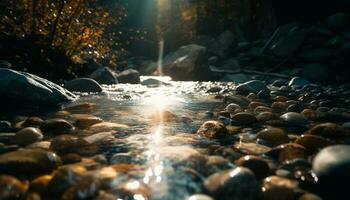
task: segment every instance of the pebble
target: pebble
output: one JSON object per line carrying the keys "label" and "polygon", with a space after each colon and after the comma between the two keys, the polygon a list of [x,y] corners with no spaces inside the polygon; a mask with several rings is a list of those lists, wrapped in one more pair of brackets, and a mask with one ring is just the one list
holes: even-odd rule
{"label": "pebble", "polygon": [[69,188],[74,185],[83,178],[86,173],[86,169],[84,167],[78,166],[66,166],[61,168],[56,171],[48,184],[47,183],[46,192],[52,197],[59,197]]}
{"label": "pebble", "polygon": [[205,170],[203,173],[210,175],[211,174],[224,170],[231,168],[234,166],[230,161],[226,159],[221,156],[208,156],[205,166]]}
{"label": "pebble", "polygon": [[59,135],[61,136],[56,136],[51,142],[50,149],[51,149],[59,154],[74,153],[82,154],[87,155],[94,155],[98,150],[97,146],[93,145],[90,145],[90,143],[84,139],[71,135]]}
{"label": "pebble", "polygon": [[275,147],[269,152],[267,154],[272,156],[278,159],[279,162],[284,162],[300,158],[303,159],[307,159],[308,155],[306,148],[298,144],[293,143],[289,143],[287,144],[280,145],[276,147]]}
{"label": "pebble", "polygon": [[264,122],[272,120],[274,120],[278,119],[279,116],[271,112],[263,112],[259,113],[256,117],[259,122]]}
{"label": "pebble", "polygon": [[237,86],[236,88],[236,92],[239,94],[248,95],[250,93],[254,93],[256,94],[262,90],[268,90],[268,89],[265,84],[261,81],[257,80],[253,80],[246,82]]}
{"label": "pebble", "polygon": [[282,121],[284,121],[287,125],[294,126],[304,126],[308,124],[309,123],[307,119],[302,115],[298,113],[294,112],[289,112],[284,114],[280,117]]}
{"label": "pebble", "polygon": [[264,129],[257,133],[257,136],[256,136],[258,140],[263,140],[259,142],[268,146],[275,146],[290,142],[289,141],[289,138],[287,134],[281,129],[279,128],[269,127],[265,129]]}
{"label": "pebble", "polygon": [[24,122],[23,120],[22,127],[33,127],[38,128],[43,124],[44,120],[40,119],[42,118],[36,117],[31,117],[27,118]]}
{"label": "pebble", "polygon": [[238,104],[232,103],[228,105],[227,105],[225,109],[226,111],[230,113],[234,113],[237,109],[240,109],[240,106]]}
{"label": "pebble", "polygon": [[254,143],[249,143],[239,142],[234,145],[235,148],[241,151],[246,154],[257,155],[265,154],[271,150],[271,148],[266,146]]}
{"label": "pebble", "polygon": [[47,186],[51,180],[52,179],[52,175],[43,175],[36,178],[30,182],[30,186],[29,190],[33,192],[36,192],[40,194],[44,194]]}
{"label": "pebble", "polygon": [[296,141],[294,142],[297,144],[304,146],[310,154],[316,153],[320,150],[324,148],[333,144],[334,143],[322,137],[315,135],[303,135],[299,137],[298,137]]}
{"label": "pebble", "polygon": [[248,168],[255,174],[256,178],[260,180],[261,179],[265,178],[268,175],[269,171],[270,170],[267,162],[261,158],[257,156],[248,155],[243,157],[242,157],[234,162],[238,166],[240,166]]}
{"label": "pebble", "polygon": [[26,190],[26,186],[20,181],[16,178],[12,176],[4,175],[0,175],[0,199],[3,200],[19,200],[24,198]]}
{"label": "pebble", "polygon": [[96,104],[92,103],[80,103],[82,104],[78,104],[70,106],[64,108],[63,111],[68,111],[69,113],[76,114],[84,114],[89,113],[96,109]]}
{"label": "pebble", "polygon": [[286,103],[282,102],[275,102],[271,105],[271,109],[275,112],[276,112],[280,113],[283,112],[287,109],[288,105]]}
{"label": "pebble", "polygon": [[40,149],[21,149],[19,150],[3,154],[0,155],[0,171],[4,173],[13,174],[17,176],[32,176],[48,173],[57,168],[61,163],[60,157],[55,154],[51,152]]}
{"label": "pebble", "polygon": [[233,125],[237,125],[241,126],[250,125],[256,123],[257,121],[256,117],[252,114],[244,112],[241,112],[236,114],[231,117],[232,123]]}
{"label": "pebble", "polygon": [[75,128],[72,124],[67,121],[63,119],[51,119],[47,120],[42,124],[40,128],[44,133],[45,134],[52,135],[56,135],[69,134],[74,132]]}
{"label": "pebble", "polygon": [[103,122],[104,121],[100,118],[92,115],[84,114],[74,114],[70,117],[74,120],[74,125],[80,129],[84,129],[88,128],[93,125],[99,123]]}
{"label": "pebble", "polygon": [[293,78],[292,78],[288,84],[290,86],[296,85],[302,87],[310,84],[310,82],[300,77],[295,77]]}
{"label": "pebble", "polygon": [[17,144],[21,146],[25,146],[42,140],[44,136],[43,135],[40,129],[31,127],[27,127],[17,132],[14,139],[15,139],[16,143]]}
{"label": "pebble", "polygon": [[350,136],[350,131],[346,129],[341,127],[334,123],[321,123],[323,124],[318,124],[313,127],[307,131],[306,132],[305,134],[315,135],[327,138],[334,139],[342,138],[346,136]]}
{"label": "pebble", "polygon": [[9,131],[10,130],[12,126],[10,122],[6,121],[0,121],[0,131]]}
{"label": "pebble", "polygon": [[350,145],[336,145],[327,147],[322,150],[318,153],[314,159],[312,164],[312,168],[318,179],[317,186],[322,198],[327,199],[341,199],[348,195],[348,189],[347,184],[338,184],[341,183],[346,183],[350,178]]}
{"label": "pebble", "polygon": [[186,200],[213,200],[213,198],[204,194],[197,194],[193,195],[187,198],[189,199]]}
{"label": "pebble", "polygon": [[200,126],[201,127],[197,130],[197,134],[208,138],[209,139],[221,139],[227,136],[227,130],[225,126],[221,122],[215,121],[208,121],[206,122]]}
{"label": "pebble", "polygon": [[277,176],[272,176],[265,178],[262,184],[262,199],[267,200],[297,200],[301,193],[300,191],[298,182],[293,180],[288,179]]}
{"label": "pebble", "polygon": [[130,127],[128,125],[115,123],[109,122],[102,122],[93,125],[88,128],[88,130],[93,132],[94,133],[104,132],[117,131],[124,130]]}
{"label": "pebble", "polygon": [[251,200],[256,199],[258,189],[258,185],[257,181],[253,172],[247,168],[241,167],[237,167],[236,169],[231,169],[216,173],[208,177],[204,182],[204,186],[208,193],[212,195],[215,199],[226,200]]}

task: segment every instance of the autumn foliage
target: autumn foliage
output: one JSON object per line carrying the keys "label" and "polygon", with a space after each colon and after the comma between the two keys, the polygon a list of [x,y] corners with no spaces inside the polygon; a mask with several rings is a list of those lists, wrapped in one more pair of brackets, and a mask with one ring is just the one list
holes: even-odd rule
{"label": "autumn foliage", "polygon": [[[5,45],[10,42],[14,43],[18,42],[20,47],[13,51],[9,57],[20,56],[22,60],[18,59],[13,62],[31,67],[35,64],[48,65],[56,65],[55,57],[60,60],[62,56],[69,60],[62,64],[67,65],[83,61],[86,58],[92,58],[101,62],[107,65],[114,65],[117,59],[116,54],[114,50],[118,40],[118,32],[110,28],[118,26],[126,16],[126,11],[123,7],[113,6],[113,12],[108,6],[104,7],[98,0],[2,0],[0,3],[0,29],[1,35],[0,39]],[[69,71],[69,66],[64,67]],[[29,49],[33,52],[25,52]],[[36,58],[30,57],[35,55]]]}

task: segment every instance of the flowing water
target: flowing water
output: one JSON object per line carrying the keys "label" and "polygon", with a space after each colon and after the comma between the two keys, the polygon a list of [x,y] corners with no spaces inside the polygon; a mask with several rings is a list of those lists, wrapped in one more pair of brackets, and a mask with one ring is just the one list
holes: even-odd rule
{"label": "flowing water", "polygon": [[[164,84],[153,86],[121,84],[109,86],[105,86],[105,95],[83,95],[77,103],[86,102],[96,103],[97,107],[93,114],[101,118],[105,121],[127,125],[128,127],[115,133],[116,140],[113,144],[104,146],[103,153],[113,162],[111,156],[117,154],[132,157],[128,162],[143,166],[143,170],[136,174],[129,175],[125,177],[130,183],[130,187],[138,187],[142,184],[146,185],[151,191],[153,199],[183,199],[190,194],[202,191],[202,176],[195,171],[203,170],[202,162],[204,157],[208,152],[208,145],[214,142],[196,136],[195,132],[210,114],[206,111],[216,111],[223,107],[222,100],[205,92],[211,87],[220,87],[224,90],[231,90],[235,86],[231,83],[189,82],[173,82],[167,77],[141,77],[141,81],[152,78],[160,79]],[[133,199],[144,199],[139,196]]]}

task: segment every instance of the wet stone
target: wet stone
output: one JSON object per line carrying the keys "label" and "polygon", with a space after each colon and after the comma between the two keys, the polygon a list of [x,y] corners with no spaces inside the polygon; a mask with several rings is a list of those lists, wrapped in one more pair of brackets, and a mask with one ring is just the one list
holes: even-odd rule
{"label": "wet stone", "polygon": [[256,117],[259,122],[264,122],[272,120],[274,120],[278,119],[279,116],[271,112],[263,112],[259,113]]}
{"label": "wet stone", "polygon": [[298,144],[292,143],[287,143],[289,144],[285,144],[275,147],[269,152],[267,154],[274,157],[278,159],[278,161],[283,162],[292,160],[300,158],[303,159],[307,159],[308,155],[306,148]]}
{"label": "wet stone", "polygon": [[61,163],[61,159],[55,154],[51,152],[40,149],[21,149],[19,150],[3,154],[0,155],[0,171],[6,173],[10,174],[14,174],[17,176],[21,175],[26,176],[33,176],[39,174],[49,173],[53,170],[57,168]]}
{"label": "wet stone", "polygon": [[307,119],[302,115],[298,113],[293,112],[289,112],[284,114],[280,117],[287,125],[294,126],[304,126],[308,124],[309,123]]}
{"label": "wet stone", "polygon": [[221,139],[227,136],[227,130],[225,126],[221,123],[217,121],[208,121],[201,125],[201,127],[197,130],[197,134],[208,138],[209,139]]}
{"label": "wet stone", "polygon": [[231,169],[216,173],[210,176],[205,180],[204,185],[205,189],[216,199],[227,200],[251,200],[255,199],[257,194],[258,188],[258,184],[254,174],[251,170],[243,167],[238,167],[234,169]]}
{"label": "wet stone", "polygon": [[301,136],[294,142],[305,147],[309,153],[316,153],[320,150],[324,148],[333,144],[334,143],[322,137],[314,135],[303,135]]}
{"label": "wet stone", "polygon": [[50,149],[60,154],[73,153],[79,153],[83,149],[89,146],[89,142],[81,138],[75,137],[77,136],[67,135],[59,135],[61,136],[56,136],[51,142]]}
{"label": "wet stone", "polygon": [[43,139],[43,135],[40,129],[35,128],[31,127],[26,127],[28,128],[25,128],[16,133],[15,138],[14,138],[17,144],[21,146],[25,146],[31,144],[35,142],[37,142]]}
{"label": "wet stone", "polygon": [[246,95],[250,93],[255,93],[256,95],[259,91],[264,90],[268,90],[268,89],[265,84],[261,81],[257,80],[253,80],[244,83],[237,86],[236,90],[238,94],[241,94]]}
{"label": "wet stone", "polygon": [[12,126],[10,122],[6,121],[2,121],[1,119],[0,124],[0,131],[2,132],[6,132],[10,130]]}
{"label": "wet stone", "polygon": [[38,192],[36,193],[43,194],[45,191],[47,186],[52,178],[52,176],[50,175],[42,175],[44,176],[40,176],[31,181],[30,184],[29,190],[33,192]]}
{"label": "wet stone", "polygon": [[77,181],[77,183],[76,184],[72,186],[64,192],[61,199],[64,200],[81,200],[90,199],[94,198],[97,194],[99,189],[99,182],[92,176],[87,176],[83,178],[82,179],[82,180]]}
{"label": "wet stone", "polygon": [[221,156],[208,156],[205,166],[206,170],[205,171],[206,174],[210,175],[217,172],[231,168],[234,166],[230,161],[226,159]]}
{"label": "wet stone", "polygon": [[86,173],[86,169],[84,167],[78,166],[66,166],[68,167],[63,167],[57,170],[50,181],[47,186],[46,191],[49,195],[50,196],[54,197],[58,197],[62,195],[67,189],[74,185],[83,178]]}
{"label": "wet stone", "polygon": [[94,132],[92,133],[106,132],[115,131],[124,130],[130,127],[126,126],[128,125],[115,123],[109,122],[100,122],[102,123],[93,124],[95,125],[90,126],[88,130]]}
{"label": "wet stone", "polygon": [[225,109],[226,111],[230,113],[234,113],[237,109],[240,109],[240,106],[237,104],[232,103],[228,105],[227,105]]}
{"label": "wet stone", "polygon": [[257,133],[257,136],[256,136],[258,140],[262,140],[257,142],[264,144],[268,146],[275,146],[280,145],[286,143],[290,142],[289,141],[288,135],[281,129],[279,128],[269,127],[265,129],[264,129]]}
{"label": "wet stone", "polygon": [[269,172],[269,167],[267,162],[261,158],[260,157],[249,155],[251,156],[245,156],[235,161],[235,165],[245,167],[251,170],[255,175],[257,179],[261,179],[267,176]]}
{"label": "wet stone", "polygon": [[318,178],[317,186],[322,198],[327,199],[341,199],[348,195],[348,187],[344,184],[337,184],[340,183],[344,183],[349,180],[350,176],[349,168],[350,168],[350,145],[336,145],[334,146],[326,147],[318,153],[314,159],[312,164],[312,168]]}
{"label": "wet stone", "polygon": [[79,154],[75,153],[69,153],[67,154],[66,154],[62,156],[61,157],[63,164],[70,164],[80,162],[82,161],[82,157]]}
{"label": "wet stone", "polygon": [[300,195],[301,195],[298,183],[297,181],[292,180],[276,176],[272,176],[265,178],[262,184],[262,199],[267,200],[297,200]]}
{"label": "wet stone", "polygon": [[265,112],[271,112],[271,109],[269,107],[263,106],[259,106],[254,109],[254,113],[259,114]]}
{"label": "wet stone", "polygon": [[254,143],[249,143],[239,142],[234,145],[234,149],[235,148],[246,154],[257,155],[265,154],[266,153],[271,150],[271,148],[266,146]]}
{"label": "wet stone", "polygon": [[40,128],[44,133],[44,134],[55,135],[69,134],[74,132],[75,129],[73,125],[67,121],[63,119],[50,119],[48,120],[47,120],[42,124]]}
{"label": "wet stone", "polygon": [[196,194],[194,195],[193,195],[187,198],[189,199],[186,200],[213,200],[213,198],[207,195],[203,194]]}
{"label": "wet stone", "polygon": [[38,117],[31,117],[27,118],[24,122],[23,120],[22,127],[34,127],[39,128],[43,123],[45,121]]}
{"label": "wet stone", "polygon": [[334,123],[323,123],[315,126],[308,130],[305,134],[315,135],[325,137],[325,138],[336,139],[342,138],[348,136],[350,136],[350,131],[347,129],[341,127]]}
{"label": "wet stone", "polygon": [[255,116],[249,113],[243,112],[239,112],[241,113],[238,113],[232,116],[231,120],[233,125],[237,125],[242,126],[249,125],[253,124],[257,122],[257,120]]}
{"label": "wet stone", "polygon": [[286,103],[282,102],[274,102],[271,106],[272,110],[276,112],[284,112],[287,108],[288,105]]}
{"label": "wet stone", "polygon": [[298,200],[322,200],[322,198],[314,194],[310,193],[306,193],[302,195]]}
{"label": "wet stone", "polygon": [[11,176],[5,175],[0,175],[0,199],[3,200],[19,200],[24,198],[26,191],[26,186],[23,184],[16,178]]}
{"label": "wet stone", "polygon": [[69,113],[78,114],[82,114],[89,113],[95,110],[96,108],[96,104],[92,103],[83,103],[79,104],[70,106],[64,108],[63,111],[68,111]]}
{"label": "wet stone", "polygon": [[76,115],[72,115],[72,119],[75,121],[74,125],[80,129],[84,129],[88,128],[93,125],[99,123],[101,123],[103,120],[100,118],[95,116],[84,114],[74,114]]}

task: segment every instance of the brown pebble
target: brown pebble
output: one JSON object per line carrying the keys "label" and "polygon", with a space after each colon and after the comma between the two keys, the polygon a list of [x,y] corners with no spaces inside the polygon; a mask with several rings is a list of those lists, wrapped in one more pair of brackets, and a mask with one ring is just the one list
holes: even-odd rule
{"label": "brown pebble", "polygon": [[42,140],[43,139],[43,135],[40,129],[31,127],[27,127],[17,132],[15,136],[15,140],[17,144],[21,146],[25,146]]}

